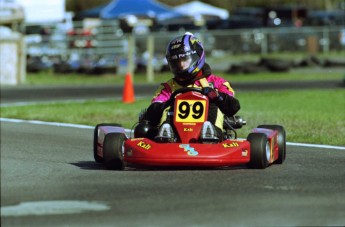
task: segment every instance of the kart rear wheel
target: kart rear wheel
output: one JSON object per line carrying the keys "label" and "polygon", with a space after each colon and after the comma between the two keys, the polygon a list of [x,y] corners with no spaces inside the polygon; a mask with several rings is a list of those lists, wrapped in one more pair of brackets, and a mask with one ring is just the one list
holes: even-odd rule
{"label": "kart rear wheel", "polygon": [[98,128],[101,126],[112,126],[121,127],[121,125],[120,124],[112,123],[104,123],[96,125],[95,129],[94,130],[93,144],[93,148],[94,160],[99,163],[103,163],[103,157],[99,156],[97,153],[98,134]]}
{"label": "kart rear wheel", "polygon": [[107,169],[116,170],[123,170],[125,166],[125,164],[123,159],[124,145],[125,137],[126,136],[121,133],[110,133],[105,136],[105,137],[103,145],[103,155],[104,163]]}
{"label": "kart rear wheel", "polygon": [[263,169],[267,167],[269,162],[270,156],[270,145],[267,137],[266,134],[262,133],[250,133],[247,138],[250,144],[250,162],[248,163],[248,167],[254,169]]}
{"label": "kart rear wheel", "polygon": [[283,126],[277,125],[259,125],[258,128],[264,128],[278,131],[277,141],[278,147],[278,153],[279,157],[278,158],[275,162],[277,164],[281,164],[285,161],[286,155],[286,132]]}

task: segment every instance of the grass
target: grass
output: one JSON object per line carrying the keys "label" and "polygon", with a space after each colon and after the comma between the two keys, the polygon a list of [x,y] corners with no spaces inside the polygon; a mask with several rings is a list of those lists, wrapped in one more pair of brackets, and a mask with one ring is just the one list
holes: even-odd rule
{"label": "grass", "polygon": [[[310,90],[288,91],[242,92],[236,92],[242,107],[238,114],[247,120],[247,126],[238,131],[239,137],[245,138],[252,128],[260,124],[280,124],[286,128],[288,141],[293,142],[313,143],[345,146],[344,134],[345,136],[345,93],[343,88],[333,90]],[[149,105],[151,99],[143,99],[132,104],[125,104],[120,101],[113,100],[103,101],[91,101],[81,102],[41,104],[17,107],[13,106],[1,107],[1,117],[60,122],[83,124],[94,126],[99,123],[108,122],[120,123],[127,128],[131,128],[138,119],[138,113]],[[312,67],[310,68],[294,68],[287,72],[274,73],[270,72],[263,72],[251,74],[232,74],[214,71],[215,74],[223,77],[232,82],[298,81],[319,80],[345,80],[344,68],[332,68]],[[118,85],[124,85],[124,75],[109,74],[103,75],[71,74],[57,74],[50,71],[36,73],[29,73],[24,86],[79,85],[109,84]],[[256,55],[245,55],[241,56],[233,56],[229,58],[209,59],[212,67],[213,62],[217,64],[229,64],[229,62],[256,61],[262,56]],[[286,54],[272,55],[264,57],[275,57],[284,59],[297,60],[304,58],[304,54],[296,55]],[[135,73],[134,78],[134,84],[143,84],[147,82],[145,73]],[[171,78],[171,73],[156,73],[154,84]],[[321,58],[338,58],[344,55],[342,51],[331,55],[322,55]]]}
{"label": "grass", "polygon": [[[238,115],[242,116],[247,121],[247,125],[242,129],[238,130],[239,137],[245,138],[252,128],[260,124],[279,124],[284,126],[287,132],[287,140],[291,142],[296,142],[324,144],[345,146],[345,117],[344,113],[345,101],[345,90],[341,89],[329,90],[324,90],[273,91],[257,92],[247,92],[237,93],[237,97],[241,103],[241,109]],[[131,128],[138,119],[138,112],[149,105],[150,99],[137,100],[134,104],[125,104],[120,101],[113,100],[103,101],[89,101],[77,103],[61,103],[30,105],[18,107],[14,106],[1,107],[1,116],[7,118],[13,118],[83,124],[94,126],[99,123],[110,122],[119,123],[127,128]]]}
{"label": "grass", "polygon": [[[340,80],[344,78],[345,74],[343,70],[338,68],[315,68],[313,69],[295,69],[288,72],[263,72],[252,74],[232,74],[215,71],[215,74],[223,77],[232,82],[249,82],[258,81],[262,82],[269,81],[293,81],[328,80]],[[124,75],[109,74],[99,75],[75,74],[77,73],[65,74],[57,74],[47,71],[49,72],[32,73],[28,73],[25,85],[80,85],[103,84],[107,84],[122,85],[124,82]],[[158,83],[167,80],[171,77],[171,73],[156,73],[154,83]],[[146,76],[144,73],[136,73],[133,80],[135,84],[142,84],[147,83]]]}

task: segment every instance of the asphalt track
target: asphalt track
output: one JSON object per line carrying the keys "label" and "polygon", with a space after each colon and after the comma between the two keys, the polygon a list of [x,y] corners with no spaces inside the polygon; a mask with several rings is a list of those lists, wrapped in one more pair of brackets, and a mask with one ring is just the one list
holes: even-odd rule
{"label": "asphalt track", "polygon": [[[44,125],[39,122],[15,122],[1,121],[1,226],[345,226],[345,147],[331,147],[287,145],[287,160],[281,165],[273,165],[264,170],[252,170],[244,167],[212,169],[129,169],[122,171],[109,171],[93,161],[92,148],[93,129],[89,127],[59,124]],[[14,101],[43,101],[27,97],[19,97]],[[2,105],[5,99],[1,93]]]}
{"label": "asphalt track", "polygon": [[92,148],[93,129],[23,123],[1,122],[1,226],[330,226],[343,226],[345,222],[345,167],[345,150],[307,147],[287,146],[287,160],[281,165],[273,165],[264,170],[251,170],[244,167],[217,169],[166,169],[160,170],[128,169],[124,171],[109,171],[93,161]]}

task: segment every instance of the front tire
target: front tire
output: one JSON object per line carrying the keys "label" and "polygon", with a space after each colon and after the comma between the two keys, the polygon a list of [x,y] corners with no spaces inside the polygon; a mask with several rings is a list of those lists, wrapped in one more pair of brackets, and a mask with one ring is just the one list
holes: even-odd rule
{"label": "front tire", "polygon": [[110,126],[121,127],[121,125],[120,124],[112,123],[102,123],[97,125],[96,125],[94,130],[93,143],[93,148],[94,160],[98,163],[103,163],[103,157],[99,156],[97,151],[98,135],[98,128],[101,126]]}
{"label": "front tire", "polygon": [[278,158],[275,162],[277,164],[281,164],[285,161],[286,157],[286,132],[283,126],[277,125],[259,125],[258,128],[264,128],[278,131],[277,139],[278,149],[278,153],[279,157]]}
{"label": "front tire", "polygon": [[103,155],[104,163],[107,169],[116,170],[122,170],[125,168],[125,164],[123,158],[124,145],[125,137],[122,133],[110,133],[105,136],[105,137],[103,145]]}
{"label": "front tire", "polygon": [[264,169],[268,166],[270,157],[270,147],[268,139],[265,133],[250,133],[247,138],[250,144],[250,162],[248,163],[248,167],[254,169]]}

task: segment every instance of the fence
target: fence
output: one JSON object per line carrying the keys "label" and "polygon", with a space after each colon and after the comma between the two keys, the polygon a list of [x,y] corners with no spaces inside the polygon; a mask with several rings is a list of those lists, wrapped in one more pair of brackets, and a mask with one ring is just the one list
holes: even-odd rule
{"label": "fence", "polygon": [[[269,28],[226,30],[203,30],[193,31],[204,43],[207,51],[216,50],[220,50],[234,54],[245,53],[259,53],[263,54],[275,52],[288,51],[318,51],[324,52],[344,50],[345,44],[341,44],[340,35],[344,27],[340,26],[335,26],[331,27],[299,27]],[[72,53],[79,53],[83,55],[91,54],[94,55],[126,55],[128,48],[128,36],[122,32],[117,21],[102,21],[99,25],[85,29],[81,23],[75,23],[73,32],[54,29],[50,34],[44,35],[38,35],[42,38],[37,38],[36,41],[31,38],[28,42],[28,53],[31,55],[64,55],[68,56]],[[155,52],[164,54],[166,43],[173,37],[185,31],[173,32],[165,32],[153,32]],[[146,49],[146,40],[147,34],[136,34],[136,51],[142,54]]]}
{"label": "fence", "polygon": [[[79,59],[89,59],[93,61],[101,59],[110,59],[117,67],[125,65],[128,59],[131,59],[131,55],[135,56],[136,63],[142,59],[147,59],[151,51],[156,59],[164,59],[166,45],[172,37],[183,34],[185,30],[170,32],[164,31],[140,34],[124,34],[120,28],[118,21],[108,20],[106,21],[100,21],[92,26],[87,26],[81,23],[74,23],[74,31],[66,31],[59,29],[53,30],[50,34],[44,35],[27,36],[27,45],[28,55],[33,56],[43,56],[58,57],[63,59],[67,59],[77,55]],[[264,54],[282,52],[301,52],[315,54],[320,52],[325,53],[332,51],[345,51],[345,44],[341,38],[344,33],[344,27],[340,26],[328,26],[326,27],[293,27],[271,28],[216,30],[203,30],[191,31],[203,42],[206,52],[211,56],[216,53],[221,53],[224,55],[233,55],[247,53]],[[152,48],[147,52],[151,42],[153,42]],[[33,37],[37,36],[36,42]]]}

